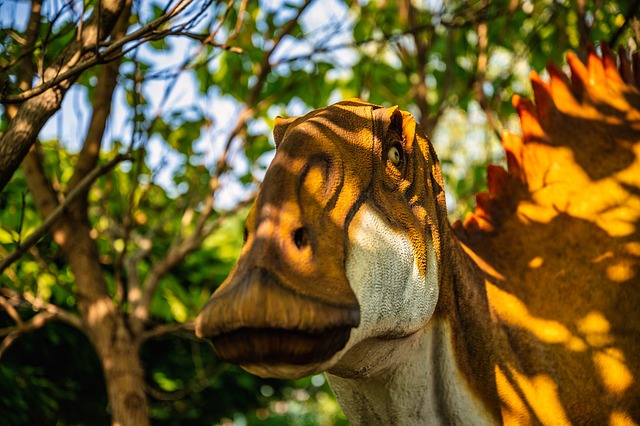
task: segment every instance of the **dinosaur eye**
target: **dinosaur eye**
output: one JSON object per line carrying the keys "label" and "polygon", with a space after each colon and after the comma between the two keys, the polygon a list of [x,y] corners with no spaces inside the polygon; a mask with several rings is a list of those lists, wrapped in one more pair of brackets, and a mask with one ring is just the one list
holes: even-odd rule
{"label": "dinosaur eye", "polygon": [[402,155],[400,149],[396,146],[391,146],[387,152],[387,156],[389,160],[394,166],[398,166],[400,163],[402,159]]}

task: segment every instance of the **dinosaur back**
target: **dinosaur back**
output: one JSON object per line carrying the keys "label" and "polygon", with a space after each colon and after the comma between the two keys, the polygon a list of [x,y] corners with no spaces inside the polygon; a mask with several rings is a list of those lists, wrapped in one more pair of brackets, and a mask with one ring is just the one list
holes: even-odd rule
{"label": "dinosaur back", "polygon": [[639,56],[634,56],[635,68],[622,52],[619,59],[603,44],[601,58],[591,49],[586,65],[573,55],[568,55],[570,79],[553,64],[548,64],[549,82],[543,82],[536,73],[531,75],[536,103],[516,96],[513,101],[521,121],[523,136],[504,133],[502,139],[509,170],[491,165],[488,171],[488,192],[477,195],[477,208],[463,221],[453,225],[455,233],[467,251],[486,274],[486,291],[492,317],[506,337],[510,353],[496,367],[496,378],[505,420],[584,423],[588,421],[602,424],[625,419],[640,423],[640,280],[640,90]]}

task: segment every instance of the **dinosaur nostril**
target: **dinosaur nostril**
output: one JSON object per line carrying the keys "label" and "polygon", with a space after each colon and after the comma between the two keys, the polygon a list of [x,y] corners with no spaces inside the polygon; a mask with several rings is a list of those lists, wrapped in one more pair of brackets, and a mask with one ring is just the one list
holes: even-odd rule
{"label": "dinosaur nostril", "polygon": [[296,229],[293,234],[293,240],[298,249],[302,249],[309,245],[309,238],[307,230],[303,227]]}

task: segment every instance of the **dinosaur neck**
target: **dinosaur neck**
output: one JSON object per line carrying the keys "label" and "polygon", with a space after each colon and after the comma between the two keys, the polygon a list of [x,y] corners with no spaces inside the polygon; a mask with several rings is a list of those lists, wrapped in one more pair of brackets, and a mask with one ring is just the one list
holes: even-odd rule
{"label": "dinosaur neck", "polygon": [[[435,315],[422,330],[406,338],[394,340],[371,342],[362,351],[370,356],[372,352],[388,352],[393,360],[389,366],[364,377],[347,378],[327,373],[330,384],[347,416],[353,424],[494,424],[499,416],[499,407],[490,360],[492,350],[483,337],[488,331],[482,329],[490,322],[482,277],[474,262],[470,259],[456,240],[450,239],[446,245],[449,249],[446,264],[456,266],[447,268],[442,278],[439,304]],[[359,358],[360,354],[356,353],[353,357]]]}
{"label": "dinosaur neck", "polygon": [[463,380],[468,389],[492,417],[500,418],[500,401],[497,393],[494,367],[498,356],[508,354],[511,350],[491,313],[486,290],[485,274],[479,267],[480,260],[454,236],[451,228],[446,227],[443,249],[444,255],[442,264],[446,265],[441,276],[441,281],[439,301],[432,321],[445,323],[450,330],[449,341],[456,371]]}
{"label": "dinosaur neck", "polygon": [[439,319],[433,321],[426,327],[403,342],[405,347],[392,368],[386,369],[370,377],[350,379],[327,374],[331,386],[346,415],[354,425],[389,424],[417,425],[432,424],[495,424],[494,418],[483,407],[481,402],[470,388],[467,382],[460,374],[453,352],[451,326],[445,321]]}

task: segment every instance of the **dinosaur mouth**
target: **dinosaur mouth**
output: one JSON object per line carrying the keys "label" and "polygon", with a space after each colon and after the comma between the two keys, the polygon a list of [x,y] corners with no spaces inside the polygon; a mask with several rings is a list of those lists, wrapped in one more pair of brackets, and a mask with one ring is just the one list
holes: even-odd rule
{"label": "dinosaur mouth", "polygon": [[[288,365],[307,366],[328,360],[345,346],[353,329],[360,324],[359,305],[330,303],[299,294],[285,286],[276,274],[263,268],[253,268],[242,274],[235,274],[213,295],[196,320],[195,329],[197,336],[210,341],[221,359],[234,364],[271,366]],[[264,374],[271,374],[267,367]]]}
{"label": "dinosaur mouth", "polygon": [[284,364],[297,365],[307,365],[327,360],[327,355],[331,355],[342,349],[349,339],[351,327],[337,328],[315,333],[293,330],[244,328],[214,336],[209,338],[221,359],[231,363],[245,365],[259,364],[266,365]]}

